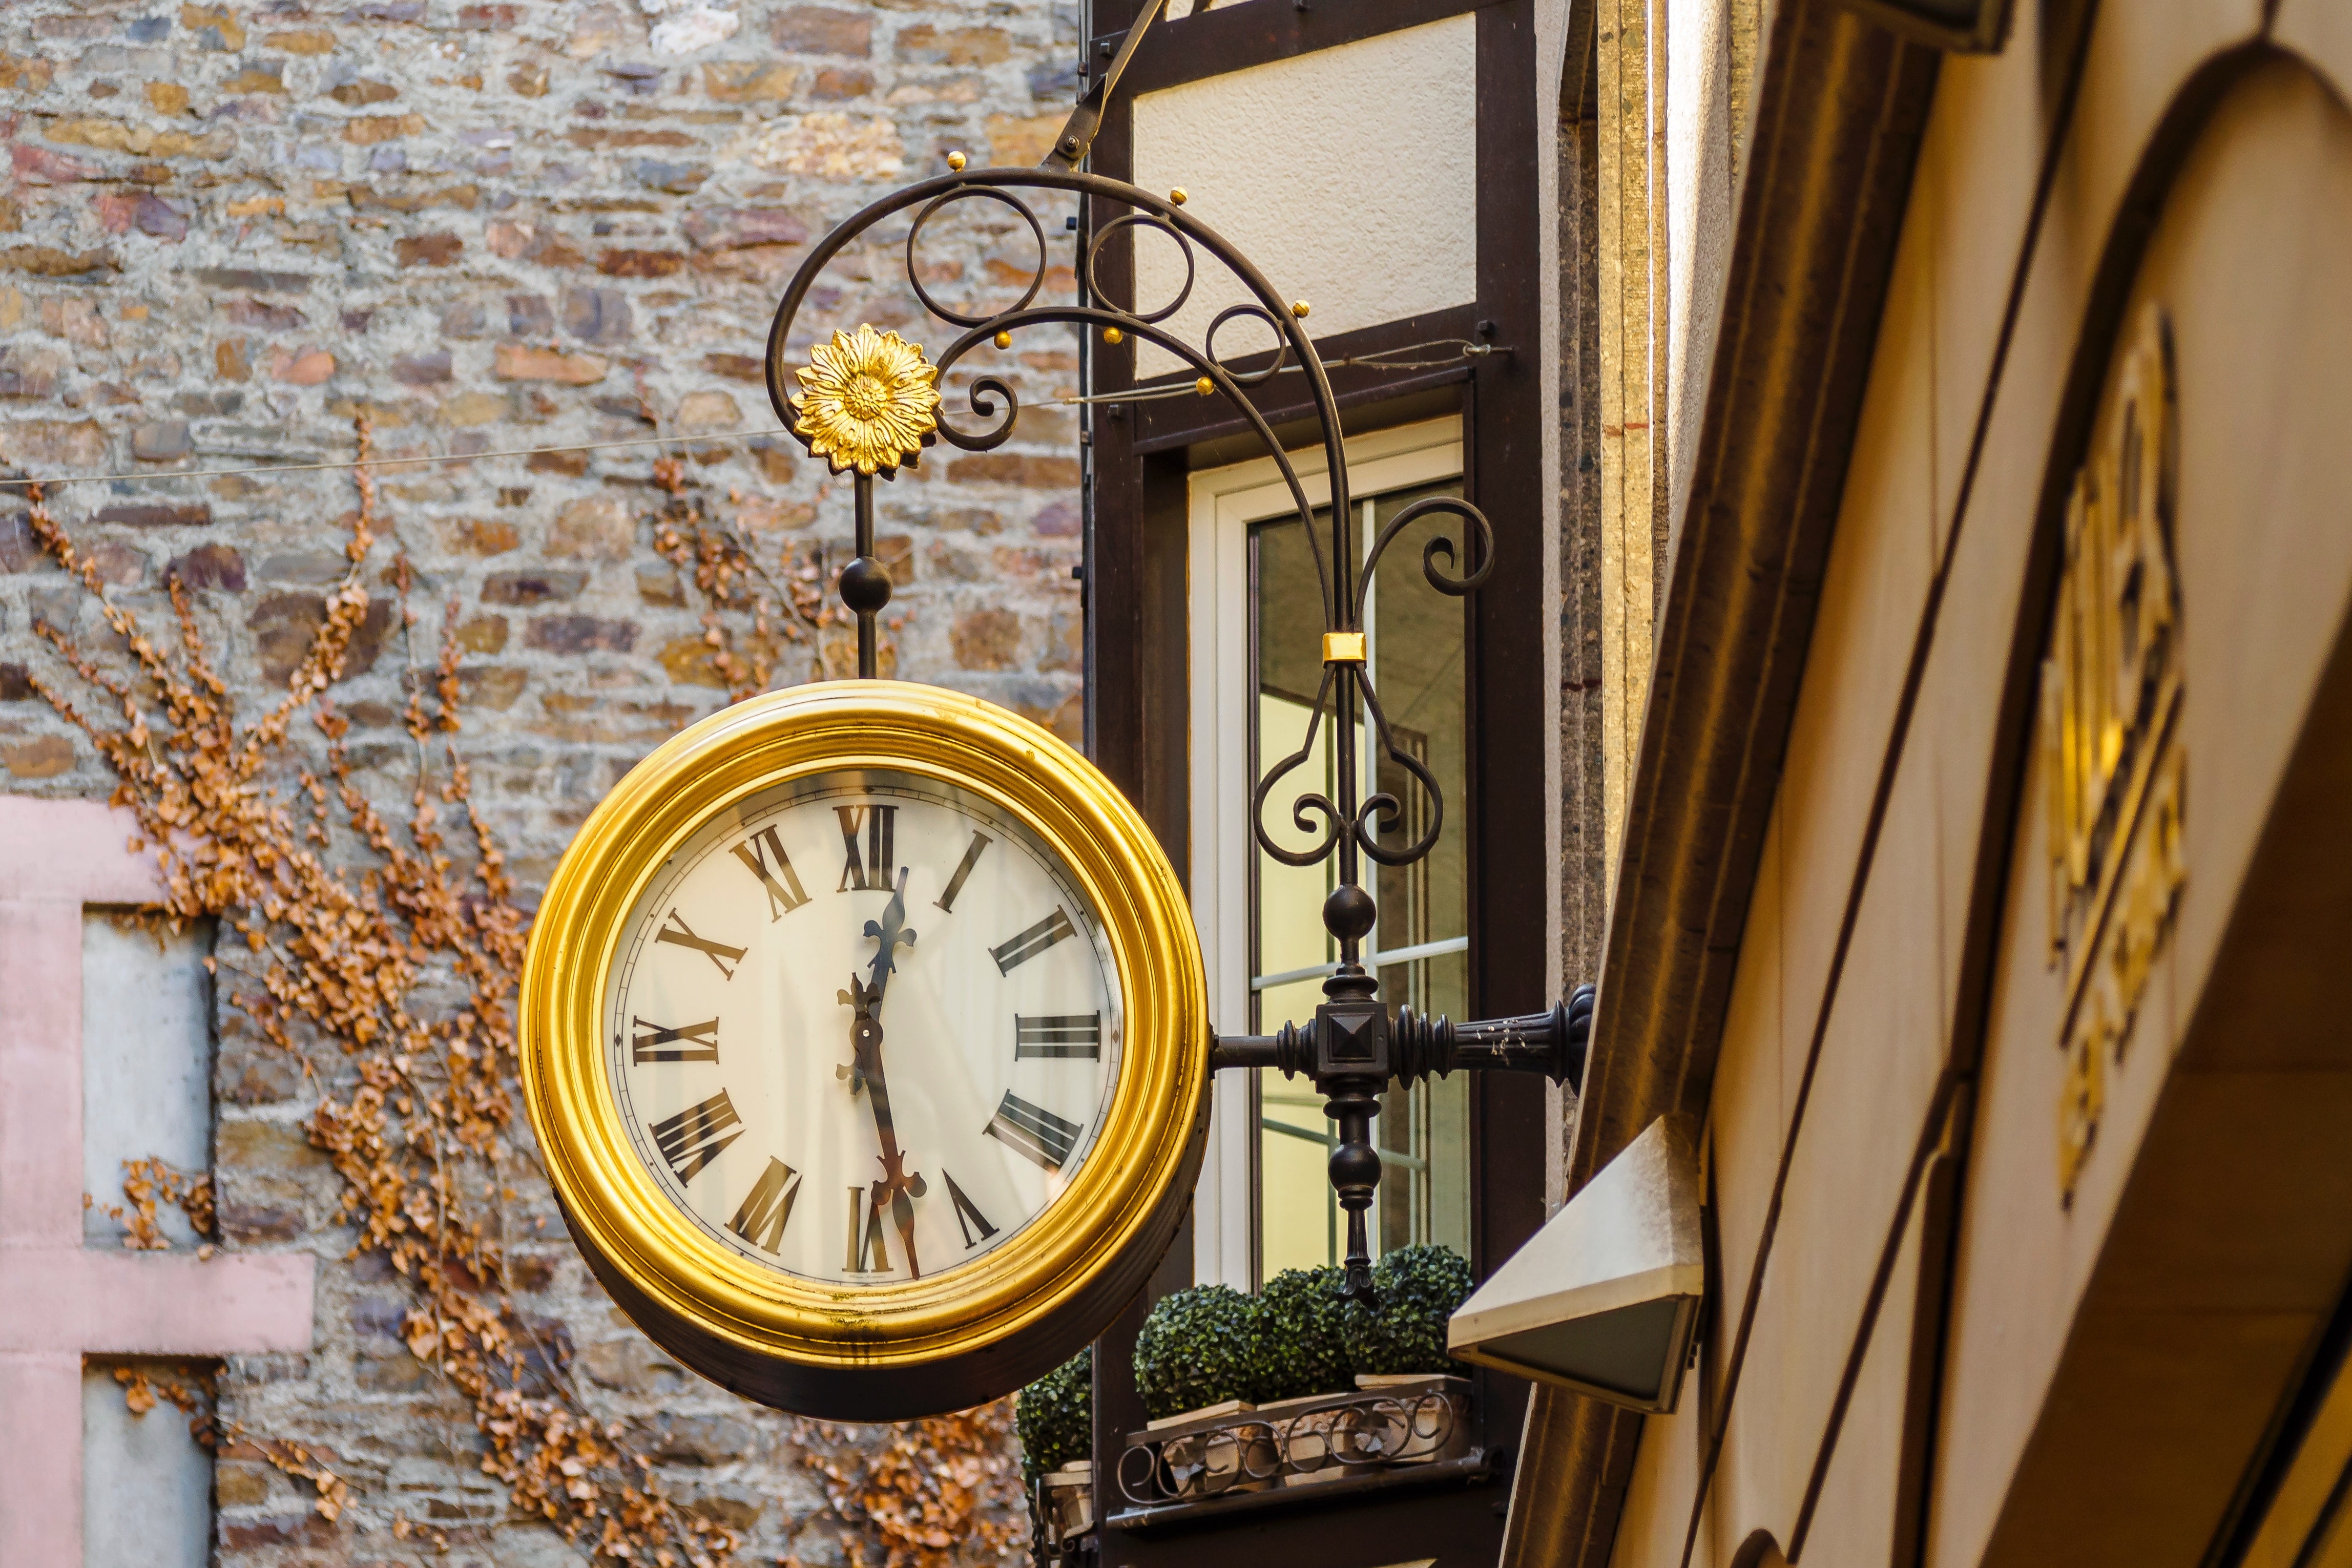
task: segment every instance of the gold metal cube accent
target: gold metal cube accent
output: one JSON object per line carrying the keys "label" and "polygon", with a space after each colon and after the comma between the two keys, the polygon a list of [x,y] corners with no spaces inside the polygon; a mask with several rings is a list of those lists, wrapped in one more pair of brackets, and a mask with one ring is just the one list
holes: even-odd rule
{"label": "gold metal cube accent", "polygon": [[1367,658],[1366,635],[1363,632],[1326,632],[1323,637],[1323,663],[1328,664],[1364,664]]}

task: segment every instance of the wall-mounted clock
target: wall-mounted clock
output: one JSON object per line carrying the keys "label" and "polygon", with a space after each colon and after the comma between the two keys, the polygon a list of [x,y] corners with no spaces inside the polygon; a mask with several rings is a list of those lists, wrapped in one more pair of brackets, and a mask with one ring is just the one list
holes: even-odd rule
{"label": "wall-mounted clock", "polygon": [[778,692],[731,706],[680,733],[633,769],[592,815],[562,862],[535,922],[522,994],[522,1071],[528,1107],[556,1194],[590,1266],[640,1328],[695,1371],[763,1403],[832,1419],[890,1420],[969,1406],[1028,1382],[1094,1338],[1139,1290],[1173,1236],[1199,1166],[1206,1126],[1207,1015],[1202,961],[1183,894],[1147,826],[1092,765],[1045,730],[981,700],[913,683],[847,680]]}

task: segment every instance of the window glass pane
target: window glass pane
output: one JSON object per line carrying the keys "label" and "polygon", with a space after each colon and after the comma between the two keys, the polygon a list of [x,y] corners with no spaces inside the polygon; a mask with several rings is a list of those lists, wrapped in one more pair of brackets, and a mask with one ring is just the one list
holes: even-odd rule
{"label": "window glass pane", "polygon": [[[1320,587],[1307,534],[1296,519],[1259,526],[1253,535],[1255,690],[1253,778],[1301,747],[1321,678],[1320,637],[1324,622]],[[1344,1253],[1344,1234],[1325,1174],[1330,1132],[1318,1095],[1307,1081],[1260,1071],[1257,1159],[1260,1279],[1286,1268],[1318,1265]],[[1321,905],[1336,879],[1332,864],[1290,867],[1254,847],[1255,909],[1253,924],[1254,1028],[1269,1031],[1309,1015],[1321,999],[1321,970],[1338,956],[1321,922]],[[1337,785],[1332,727],[1326,722],[1307,758],[1277,786],[1265,815],[1270,835],[1286,849],[1310,848],[1318,837],[1293,825],[1286,803],[1302,792],[1329,794]]]}
{"label": "window glass pane", "polygon": [[[1421,549],[1450,519],[1418,527],[1383,559],[1367,607],[1370,661],[1395,746],[1436,778],[1450,813],[1438,847],[1412,868],[1375,868],[1381,916],[1371,944],[1387,1000],[1426,1012],[1466,1016],[1466,940],[1463,827],[1464,614],[1461,601],[1436,593],[1421,575]],[[1253,529],[1254,778],[1301,747],[1321,677],[1322,595],[1306,533],[1294,518]],[[1374,1251],[1434,1240],[1468,1253],[1469,1207],[1466,1081],[1455,1079],[1388,1092],[1374,1130],[1386,1168],[1370,1221]],[[1261,1281],[1284,1269],[1338,1262],[1345,1251],[1345,1222],[1325,1175],[1332,1128],[1310,1083],[1262,1071],[1256,1091],[1257,1265]],[[1320,905],[1336,880],[1335,864],[1292,868],[1254,848],[1253,1027],[1263,1033],[1311,1016],[1338,951],[1321,925]],[[1401,846],[1428,831],[1432,801],[1403,765],[1389,757],[1367,722],[1354,737],[1334,737],[1327,720],[1304,760],[1270,795],[1265,817],[1277,844],[1305,849],[1318,837],[1292,824],[1289,803],[1302,793],[1334,793],[1338,744],[1358,747],[1360,779],[1399,800],[1403,814],[1383,840]],[[1426,495],[1460,493],[1454,482],[1361,502],[1358,533],[1364,546],[1400,508]]]}

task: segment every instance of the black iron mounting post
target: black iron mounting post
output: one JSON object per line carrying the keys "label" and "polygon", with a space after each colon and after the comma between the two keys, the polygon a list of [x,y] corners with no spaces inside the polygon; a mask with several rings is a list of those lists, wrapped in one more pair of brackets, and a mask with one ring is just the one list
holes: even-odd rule
{"label": "black iron mounting post", "polygon": [[891,600],[893,584],[888,570],[875,557],[874,476],[860,473],[854,479],[856,511],[855,557],[839,574],[838,590],[844,605],[856,615],[858,678],[870,680],[878,676],[877,617]]}
{"label": "black iron mounting post", "polygon": [[[1328,1172],[1349,1220],[1343,1296],[1373,1301],[1367,1218],[1382,1171],[1371,1129],[1384,1087],[1459,1070],[1523,1071],[1580,1084],[1594,994],[1584,985],[1544,1014],[1458,1024],[1386,1007],[1361,948],[1379,915],[1360,863],[1408,867],[1430,853],[1445,825],[1443,792],[1427,765],[1399,743],[1374,689],[1363,623],[1367,592],[1383,554],[1407,528],[1443,516],[1459,524],[1423,545],[1422,574],[1440,594],[1473,596],[1495,566],[1493,528],[1467,499],[1429,496],[1398,510],[1365,549],[1356,533],[1339,412],[1323,363],[1304,325],[1308,303],[1284,300],[1250,260],[1185,210],[1182,191],[1160,195],[1077,169],[1107,92],[1158,6],[1148,0],[1114,62],[1043,167],[964,169],[961,154],[950,155],[950,172],[893,192],[838,226],[812,248],[782,299],[769,337],[765,374],[772,404],[788,427],[796,421],[788,354],[793,321],[823,271],[859,236],[911,212],[903,244],[908,286],[931,316],[962,330],[936,359],[939,384],[984,344],[1004,350],[1016,332],[1040,326],[1075,327],[1113,350],[1128,341],[1155,345],[1185,367],[1176,381],[1139,388],[1133,396],[1219,395],[1245,421],[1284,481],[1314,559],[1324,609],[1323,672],[1302,745],[1259,778],[1251,799],[1252,838],[1266,856],[1295,868],[1335,862],[1339,880],[1321,914],[1340,954],[1313,1019],[1265,1036],[1230,1036],[1204,1041],[1213,1070],[1272,1067],[1313,1081],[1339,1132]],[[1033,273],[1016,301],[992,313],[954,308],[933,296],[917,260],[926,225],[961,203],[970,216],[1026,226],[1035,246]],[[1284,373],[1302,375],[1315,404],[1328,485],[1327,540],[1297,466],[1251,392]],[[841,602],[857,617],[860,676],[877,675],[876,615],[891,601],[890,574],[874,556],[873,477],[856,476],[856,555],[839,574]],[[1133,282],[1106,287],[1098,267],[1107,243],[1121,230],[1154,231],[1175,245],[1184,262],[1183,283],[1171,300],[1149,308],[1133,298]],[[984,371],[971,377],[966,408],[938,407],[936,437],[965,452],[992,450],[1011,437],[1020,410],[1009,381]],[[1018,191],[1076,197],[1114,214],[1081,228],[1071,303],[1037,303],[1051,268],[1045,226]],[[1309,762],[1328,717],[1337,760],[1332,794],[1304,789],[1290,801],[1289,821],[1316,841],[1297,850],[1276,842],[1265,821],[1265,804],[1283,779]],[[1409,843],[1393,841],[1408,814],[1395,793],[1361,793],[1358,738],[1364,731],[1426,800],[1426,828]],[[1245,300],[1218,311],[1194,342],[1168,326],[1191,296],[1202,251],[1238,282]],[[1218,351],[1216,335],[1238,319],[1269,331],[1276,348],[1245,363]]]}

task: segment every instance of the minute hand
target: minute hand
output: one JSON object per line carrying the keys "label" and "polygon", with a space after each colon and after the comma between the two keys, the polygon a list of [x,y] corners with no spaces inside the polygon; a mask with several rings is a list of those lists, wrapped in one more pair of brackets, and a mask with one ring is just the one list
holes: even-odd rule
{"label": "minute hand", "polygon": [[910,869],[901,866],[898,884],[880,921],[867,920],[863,935],[877,939],[878,948],[870,965],[868,989],[877,1018],[889,977],[895,969],[895,949],[899,946],[914,946],[918,934],[905,926],[905,893]]}
{"label": "minute hand", "polygon": [[883,1176],[874,1183],[869,1201],[877,1210],[887,1200],[907,1256],[909,1278],[919,1278],[912,1199],[925,1195],[926,1185],[920,1174],[904,1170],[904,1155],[898,1145],[882,1059],[884,1033],[878,1014],[889,976],[895,969],[895,948],[916,942],[916,934],[904,926],[904,894],[908,872],[902,867],[898,886],[881,921],[867,921],[864,934],[877,940],[877,951],[869,969],[869,981],[861,987],[854,978],[851,989],[841,996],[856,1009],[852,1029],[857,1071],[870,1092],[870,1103],[876,1121]]}

